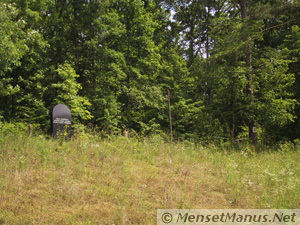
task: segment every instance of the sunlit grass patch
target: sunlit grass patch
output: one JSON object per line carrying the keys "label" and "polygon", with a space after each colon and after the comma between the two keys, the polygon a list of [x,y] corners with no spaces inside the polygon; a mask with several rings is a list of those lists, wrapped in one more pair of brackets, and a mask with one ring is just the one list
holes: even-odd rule
{"label": "sunlit grass patch", "polygon": [[7,224],[141,224],[156,224],[156,209],[162,208],[299,208],[299,180],[300,176],[299,155],[298,151],[279,151],[252,153],[242,146],[240,151],[225,150],[213,144],[207,147],[201,146],[188,142],[178,142],[168,143],[159,138],[147,138],[139,140],[133,138],[115,137],[104,139],[94,136],[80,134],[67,142],[62,142],[41,136],[29,137],[23,133],[3,137],[0,141],[0,174],[0,220]]}

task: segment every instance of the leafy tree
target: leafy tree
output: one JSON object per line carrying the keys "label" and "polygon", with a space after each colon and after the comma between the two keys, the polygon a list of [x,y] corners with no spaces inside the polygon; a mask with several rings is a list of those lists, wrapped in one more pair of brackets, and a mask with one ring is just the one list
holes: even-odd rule
{"label": "leafy tree", "polygon": [[139,0],[134,1],[122,1],[116,7],[122,24],[124,24],[126,33],[125,33],[123,41],[120,43],[121,49],[119,50],[123,53],[126,65],[124,69],[126,76],[123,82],[123,86],[119,101],[122,102],[122,113],[123,123],[125,127],[132,128],[138,131],[146,130],[145,126],[149,121],[153,121],[154,118],[158,118],[164,108],[163,103],[163,96],[164,91],[159,83],[156,82],[162,68],[160,62],[161,58],[158,45],[155,41],[155,31],[159,28],[159,24],[155,19],[155,2],[146,2]]}
{"label": "leafy tree", "polygon": [[76,78],[80,76],[75,73],[75,71],[70,64],[66,63],[60,66],[56,71],[58,75],[57,82],[58,83],[52,84],[52,88],[54,88],[56,92],[56,97],[54,100],[54,104],[64,104],[70,107],[71,112],[73,117],[75,118],[75,122],[92,119],[91,113],[86,109],[91,105],[87,98],[79,95],[78,91],[82,88],[80,84],[77,83]]}
{"label": "leafy tree", "polygon": [[[282,45],[283,49],[283,53],[290,61],[288,67],[288,71],[293,74],[294,74],[295,80],[294,84],[290,89],[293,94],[294,94],[294,98],[299,102],[300,102],[300,93],[299,89],[300,83],[300,67],[299,69],[300,55],[300,41],[299,43],[300,31],[299,26],[295,25],[293,25],[290,33],[286,36],[284,44]],[[288,138],[297,139],[299,135],[299,128],[300,124],[299,121],[300,115],[300,111],[299,104],[297,104],[295,108],[296,119],[295,117],[294,122],[295,123],[288,123],[288,125],[284,128],[286,129],[282,129],[282,132],[277,132],[276,134],[276,138],[279,139],[280,137],[284,137]]]}
{"label": "leafy tree", "polygon": [[298,134],[293,130],[299,130],[300,109],[296,102],[300,100],[299,87],[299,1],[277,0],[223,0],[217,1],[157,0],[153,1],[139,0],[71,0],[67,1],[25,0],[3,0],[0,4],[0,93],[1,119],[49,125],[49,114],[54,104],[61,103],[67,104],[71,109],[76,122],[86,124],[90,123],[108,132],[119,132],[123,129],[130,129],[144,135],[169,130],[169,113],[167,92],[170,91],[173,128],[176,138],[193,138],[206,140],[218,137],[233,139],[241,137],[248,126],[252,143],[256,144],[254,126],[269,140],[280,140],[284,138],[296,138]]}
{"label": "leafy tree", "polygon": [[[4,107],[5,103],[7,107],[12,105],[7,104],[7,100],[11,100],[12,96],[19,92],[20,88],[16,82],[15,78],[8,74],[13,70],[14,66],[20,65],[20,60],[27,50],[24,44],[23,37],[24,39],[24,34],[22,30],[24,26],[24,21],[21,19],[17,19],[18,9],[13,5],[4,1],[0,2],[0,37],[1,35],[0,43],[0,53],[1,51],[0,60],[0,94],[1,110],[0,114],[5,114],[6,118],[10,116],[12,108]],[[7,109],[3,111],[3,109]]]}
{"label": "leafy tree", "polygon": [[[1,32],[3,32],[1,46],[2,58],[0,60],[2,65],[1,74],[3,78],[0,82],[3,88],[1,88],[2,96],[1,103],[5,104],[4,109],[5,118],[8,120],[21,120],[32,123],[45,123],[45,120],[48,115],[43,100],[43,94],[46,89],[43,82],[44,75],[43,70],[43,54],[47,48],[47,44],[39,32],[34,26],[38,19],[38,14],[29,8],[26,1],[17,1],[16,4],[10,3],[3,3],[1,15]],[[7,104],[8,101],[12,104]],[[31,23],[29,27],[28,23]]]}
{"label": "leafy tree", "polygon": [[262,126],[268,134],[272,123],[272,128],[281,126],[293,120],[292,112],[296,102],[292,98],[290,88],[294,81],[293,76],[288,73],[287,66],[289,62],[283,54],[279,46],[269,47],[258,44],[264,42],[264,37],[262,31],[264,26],[263,21],[256,18],[252,18],[247,15],[249,9],[246,8],[245,1],[240,1],[240,7],[231,6],[237,10],[242,10],[242,14],[234,13],[231,9],[229,13],[216,15],[213,21],[213,28],[211,28],[212,46],[211,56],[207,59],[196,59],[190,69],[193,76],[198,82],[195,91],[199,92],[199,99],[203,99],[205,106],[205,112],[212,115],[211,124],[217,124],[216,119],[222,123],[224,133],[230,133],[231,138],[235,138],[243,130],[243,126],[248,125],[250,137],[252,137],[252,143],[256,143],[253,131],[254,124]]}

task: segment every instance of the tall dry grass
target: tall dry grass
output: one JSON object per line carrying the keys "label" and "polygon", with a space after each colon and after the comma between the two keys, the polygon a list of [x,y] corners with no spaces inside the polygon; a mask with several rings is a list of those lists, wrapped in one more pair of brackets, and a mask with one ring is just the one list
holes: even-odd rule
{"label": "tall dry grass", "polygon": [[158,137],[146,138],[142,140],[120,137],[112,137],[105,139],[85,134],[78,135],[68,142],[53,140],[44,136],[34,136],[30,137],[24,132],[2,135],[0,141],[0,223],[7,224],[156,224],[156,209],[163,208],[299,208],[300,196],[299,188],[300,184],[300,152],[287,146],[279,151],[272,151],[256,153],[248,145],[240,146],[239,152],[212,145],[206,147],[187,142],[168,143]]}

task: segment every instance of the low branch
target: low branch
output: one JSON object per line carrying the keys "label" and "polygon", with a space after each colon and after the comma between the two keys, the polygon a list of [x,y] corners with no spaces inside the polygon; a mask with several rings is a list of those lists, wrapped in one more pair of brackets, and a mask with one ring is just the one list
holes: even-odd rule
{"label": "low branch", "polygon": [[283,26],[287,24],[295,21],[300,19],[300,18],[295,18],[297,19],[293,19],[284,23],[273,26],[268,28],[262,31],[264,32],[275,28]]}

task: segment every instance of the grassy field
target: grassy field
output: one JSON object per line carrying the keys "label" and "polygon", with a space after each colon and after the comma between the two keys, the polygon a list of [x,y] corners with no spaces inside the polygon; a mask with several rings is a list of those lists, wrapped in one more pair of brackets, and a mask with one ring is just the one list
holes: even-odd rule
{"label": "grassy field", "polygon": [[11,134],[0,137],[0,224],[156,224],[156,209],[163,208],[300,208],[300,152],[288,143],[272,151],[266,151],[257,153],[247,145],[241,145],[239,151],[232,151],[229,146],[218,147],[214,144],[205,147],[187,142],[178,142],[168,143],[157,137],[141,140],[113,137],[101,140],[98,136],[80,135],[68,142],[63,142],[42,136],[30,137],[25,134]]}

